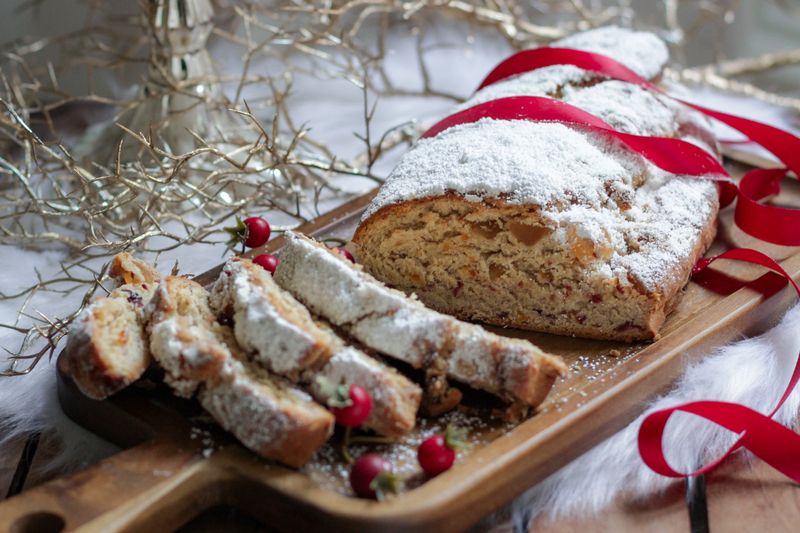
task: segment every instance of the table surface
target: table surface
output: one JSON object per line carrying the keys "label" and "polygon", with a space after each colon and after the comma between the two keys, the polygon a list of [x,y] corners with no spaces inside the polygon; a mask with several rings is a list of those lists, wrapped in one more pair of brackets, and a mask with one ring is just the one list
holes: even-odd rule
{"label": "table surface", "polygon": [[[714,532],[751,531],[767,531],[771,533],[800,530],[800,486],[788,479],[759,459],[748,460],[743,456],[724,465],[707,476],[707,495],[710,530]],[[537,521],[531,529],[538,532],[583,533],[588,531],[685,532],[690,530],[682,482],[677,482],[672,489],[660,496],[639,503],[629,502],[619,502],[598,516],[592,518],[560,520],[550,523],[543,520]]]}
{"label": "table surface", "polygon": [[[731,460],[707,477],[707,492],[710,528],[714,533],[732,531],[767,531],[774,533],[785,531],[797,531],[800,523],[800,485],[789,480],[760,460],[747,458],[741,455],[735,460]],[[583,519],[561,519],[551,522],[544,518],[538,519],[530,530],[548,533],[584,533],[588,531],[683,532],[690,531],[682,481],[678,481],[672,488],[660,496],[639,502],[621,500],[597,516]],[[234,528],[238,531],[263,531],[267,529],[248,517],[229,508],[218,508],[204,513],[181,530],[194,533]],[[0,468],[0,500],[4,499],[16,465],[2,464]],[[43,461],[47,447],[46,441],[43,445],[44,453],[38,454],[35,462]],[[45,479],[31,479],[26,484],[27,488]],[[16,444],[16,453],[22,453],[23,441]]]}

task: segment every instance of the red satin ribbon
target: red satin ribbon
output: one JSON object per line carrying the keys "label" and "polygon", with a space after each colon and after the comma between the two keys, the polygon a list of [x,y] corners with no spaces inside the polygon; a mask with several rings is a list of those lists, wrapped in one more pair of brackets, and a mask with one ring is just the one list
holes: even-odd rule
{"label": "red satin ribbon", "polygon": [[[742,230],[765,241],[788,246],[800,246],[800,211],[757,203],[769,194],[753,195],[753,191],[771,191],[769,195],[780,193],[780,181],[788,168],[800,176],[800,138],[781,129],[752,120],[728,114],[677,99],[676,100],[737,130],[776,156],[787,168],[780,171],[769,172],[759,169],[746,173],[739,182],[739,199],[736,210],[736,222]],[[545,47],[518,52],[509,57],[492,70],[480,85],[479,89],[513,76],[552,65],[571,65],[615,79],[639,85],[657,93],[665,94],[660,88],[613,59],[604,55],[575,49]],[[783,226],[777,228],[779,221]]]}
{"label": "red satin ribbon", "polygon": [[[800,354],[798,354],[794,369],[788,384],[776,405],[767,416],[747,407],[735,403],[716,401],[696,401],[649,413],[642,422],[638,436],[639,451],[643,461],[654,471],[667,477],[684,477],[700,475],[711,471],[738,449],[744,447],[791,479],[800,483],[800,436],[772,419],[788,398],[800,380]],[[691,413],[704,418],[740,435],[739,439],[721,456],[703,467],[691,473],[682,473],[675,470],[668,464],[663,449],[663,436],[668,419],[677,411]],[[700,259],[693,272],[699,272],[716,260],[727,259],[757,264],[776,272],[789,281],[800,297],[800,287],[779,264],[761,252],[750,249],[733,249],[715,257]]]}
{"label": "red satin ribbon", "polygon": [[699,147],[686,141],[673,138],[641,136],[619,132],[598,117],[565,102],[544,97],[528,96],[514,96],[489,101],[458,112],[441,120],[422,134],[422,138],[432,137],[445,130],[458,124],[471,123],[486,118],[501,120],[522,120],[559,122],[580,128],[605,138],[616,139],[660,168],[674,174],[694,176],[717,181],[721,187],[721,205],[726,206],[736,198],[737,190],[728,173],[718,160]]}
{"label": "red satin ribbon", "polygon": [[[796,482],[800,482],[800,436],[772,419],[800,381],[800,353],[790,381],[774,409],[767,416],[734,402],[697,401],[653,412],[645,418],[640,428],[638,440],[640,454],[647,465],[657,473],[672,477],[686,477],[709,472],[742,446]],[[506,120],[519,119],[562,122],[609,138],[613,137],[661,168],[675,174],[699,176],[716,180],[721,184],[721,205],[734,199],[737,192],[724,169],[714,158],[693,144],[681,140],[631,135],[616,131],[599,118],[566,103],[546,98],[521,96],[500,99],[480,104],[443,119],[422,135],[430,138],[449,127],[486,118]],[[756,169],[747,173],[740,182],[735,218],[737,224],[746,232],[765,241],[786,245],[800,245],[800,211],[757,203],[760,199],[780,193],[780,182],[788,169]],[[668,419],[677,411],[694,413],[740,435],[735,444],[719,458],[692,473],[680,473],[669,466],[663,451],[663,436]],[[659,88],[616,61],[603,55],[578,50],[557,48],[541,48],[517,53],[501,63],[488,75],[479,88],[520,73],[556,64],[569,64],[616,79],[636,84],[663,94]],[[738,130],[779,158],[788,168],[800,176],[800,138],[766,124],[681,102]],[[733,249],[715,257],[701,259],[695,267],[695,273],[704,269],[715,260],[726,259],[758,264],[776,272],[790,282],[800,297],[800,287],[779,264],[761,252],[748,249]]]}

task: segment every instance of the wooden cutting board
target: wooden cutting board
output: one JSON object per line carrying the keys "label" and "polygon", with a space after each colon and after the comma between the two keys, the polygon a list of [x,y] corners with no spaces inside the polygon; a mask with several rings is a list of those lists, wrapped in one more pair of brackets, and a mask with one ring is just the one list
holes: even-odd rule
{"label": "wooden cutting board", "polygon": [[[374,449],[391,455],[401,470],[409,476],[408,491],[384,503],[356,499],[348,494],[345,467],[333,441],[312,464],[297,471],[257,458],[207,421],[195,403],[176,399],[149,378],[103,402],[93,401],[80,394],[59,364],[58,397],[67,416],[125,450],[85,470],[38,486],[0,504],[0,531],[41,532],[76,529],[107,532],[175,529],[209,507],[224,504],[236,506],[272,527],[291,531],[310,529],[365,531],[463,530],[627,424],[643,410],[646,401],[669,386],[687,364],[725,342],[760,332],[774,323],[796,298],[777,276],[748,265],[720,262],[710,274],[689,284],[675,312],[669,317],[660,340],[650,344],[629,344],[589,340],[495,328],[500,334],[527,338],[548,351],[561,355],[571,368],[568,376],[558,382],[536,415],[515,426],[492,420],[488,408],[471,415],[452,415],[470,429],[471,446],[453,469],[429,481],[414,474],[414,445],[443,422],[422,420],[418,431],[398,444]],[[732,212],[722,213],[718,237],[709,253],[713,255],[731,247],[756,247],[778,259],[795,278],[800,278],[799,249],[768,245],[744,235],[731,224]],[[349,238],[373,193],[356,199],[299,229],[317,238]],[[800,188],[793,179],[773,202],[800,206]],[[258,252],[279,250],[283,238],[276,238]],[[710,291],[703,284],[713,283],[726,287],[724,294]],[[737,159],[764,166],[764,161],[736,153]],[[746,166],[731,162],[731,173],[741,173]],[[199,276],[200,282],[214,279],[215,270]]]}

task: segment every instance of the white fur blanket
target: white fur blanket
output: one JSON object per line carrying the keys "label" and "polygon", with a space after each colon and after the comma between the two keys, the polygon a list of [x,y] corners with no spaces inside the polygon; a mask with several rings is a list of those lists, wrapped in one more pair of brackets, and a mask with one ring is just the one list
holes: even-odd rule
{"label": "white fur blanket", "polygon": [[[688,368],[670,393],[654,401],[642,415],[622,430],[532,488],[513,503],[513,522],[517,531],[524,531],[528,521],[543,514],[553,519],[563,516],[589,515],[601,511],[618,498],[640,500],[664,490],[676,481],[653,473],[639,458],[637,444],[638,429],[646,413],[695,400],[719,400],[740,403],[762,412],[769,412],[778,401],[793,371],[800,347],[800,304],[787,313],[779,325],[762,335],[725,346]],[[690,472],[722,454],[736,440],[736,435],[716,425],[689,414],[676,413],[668,424],[664,441],[668,462],[679,471]],[[797,417],[800,406],[800,389],[796,389],[774,418],[784,425],[791,425]]]}

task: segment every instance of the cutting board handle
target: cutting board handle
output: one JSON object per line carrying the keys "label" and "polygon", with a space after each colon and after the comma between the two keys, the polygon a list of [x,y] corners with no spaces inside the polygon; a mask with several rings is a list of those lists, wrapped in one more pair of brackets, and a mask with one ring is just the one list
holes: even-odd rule
{"label": "cutting board handle", "polygon": [[[204,456],[201,444],[189,447],[174,440],[156,440],[146,442],[110,457],[82,471],[42,484],[0,503],[0,531],[18,533],[51,533],[74,530],[111,532],[140,530],[151,524],[158,530],[171,530],[177,528],[201,511],[216,504],[211,488],[219,481],[218,472]],[[153,515],[157,511],[157,522],[153,524]]]}

